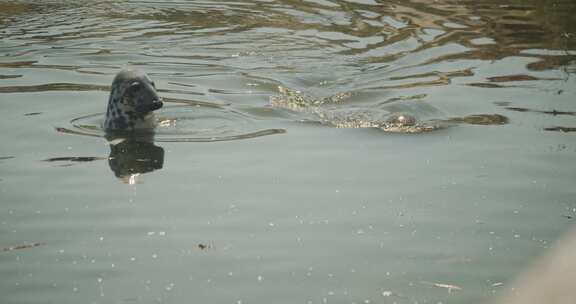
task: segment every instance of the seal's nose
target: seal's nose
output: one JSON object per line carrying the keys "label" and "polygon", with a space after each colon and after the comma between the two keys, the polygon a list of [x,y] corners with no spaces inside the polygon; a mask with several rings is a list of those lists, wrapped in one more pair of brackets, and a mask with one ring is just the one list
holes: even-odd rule
{"label": "seal's nose", "polygon": [[142,114],[146,114],[161,108],[163,106],[163,102],[160,99],[156,99],[149,103],[141,103],[139,104],[135,107],[136,111]]}
{"label": "seal's nose", "polygon": [[150,111],[154,111],[161,108],[163,106],[163,102],[160,100],[156,100],[151,104],[150,109]]}

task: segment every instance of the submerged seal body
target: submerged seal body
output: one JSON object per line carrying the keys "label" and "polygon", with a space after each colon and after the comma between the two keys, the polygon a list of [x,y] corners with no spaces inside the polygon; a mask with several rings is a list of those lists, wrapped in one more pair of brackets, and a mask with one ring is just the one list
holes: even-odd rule
{"label": "submerged seal body", "polygon": [[119,72],[115,77],[113,81],[107,109],[105,121],[103,127],[106,132],[123,132],[146,131],[152,131],[156,124],[153,112],[162,107],[163,103],[157,93],[154,82],[144,73],[136,70],[125,69]]}
{"label": "submerged seal body", "polygon": [[282,108],[297,112],[309,114],[313,121],[338,128],[376,128],[389,133],[423,133],[444,128],[446,125],[437,120],[421,121],[416,116],[405,112],[391,112],[384,109],[371,107],[343,107],[339,106],[342,102],[350,97],[352,93],[341,93],[325,98],[316,98],[305,95],[298,91],[279,86],[278,88],[279,94],[270,97],[270,105],[274,107]]}

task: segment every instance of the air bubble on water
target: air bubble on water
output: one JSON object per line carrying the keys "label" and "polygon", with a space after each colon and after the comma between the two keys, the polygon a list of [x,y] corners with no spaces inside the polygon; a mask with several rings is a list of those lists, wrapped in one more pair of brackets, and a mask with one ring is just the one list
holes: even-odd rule
{"label": "air bubble on water", "polygon": [[233,276],[233,272],[228,272],[228,276]]}
{"label": "air bubble on water", "polygon": [[383,291],[382,294],[383,297],[388,297],[392,296],[392,292],[390,291]]}
{"label": "air bubble on water", "polygon": [[104,280],[100,277],[98,277],[97,280],[97,282],[101,284],[103,281]]}
{"label": "air bubble on water", "polygon": [[158,235],[161,236],[165,236],[166,234],[166,232],[165,231],[162,231],[158,232]]}
{"label": "air bubble on water", "polygon": [[135,257],[131,257],[130,260],[130,261],[134,261],[133,262],[137,259]]}
{"label": "air bubble on water", "polygon": [[159,256],[156,254],[152,254],[151,258],[152,257],[154,259],[155,259]]}
{"label": "air bubble on water", "polygon": [[263,279],[263,278],[260,274],[257,278],[257,279],[260,283]]}
{"label": "air bubble on water", "polygon": [[175,284],[173,283],[171,283],[169,284],[165,287],[166,292],[167,291],[171,291],[175,286]]}
{"label": "air bubble on water", "polygon": [[148,233],[147,231],[147,236],[152,236],[156,233],[153,231],[149,231]]}
{"label": "air bubble on water", "polygon": [[104,239],[104,237],[102,236],[98,238],[100,239],[98,240],[103,241]]}
{"label": "air bubble on water", "polygon": [[268,225],[271,227],[274,227],[276,225],[272,222],[271,221]]}

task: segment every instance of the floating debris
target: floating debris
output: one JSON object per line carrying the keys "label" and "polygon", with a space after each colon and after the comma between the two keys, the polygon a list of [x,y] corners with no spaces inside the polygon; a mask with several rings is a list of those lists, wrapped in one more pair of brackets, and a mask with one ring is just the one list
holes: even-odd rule
{"label": "floating debris", "polygon": [[40,242],[33,242],[35,243],[24,244],[7,247],[0,248],[0,252],[4,252],[22,249],[32,248],[44,245],[46,245],[46,243]]}
{"label": "floating debris", "polygon": [[28,113],[25,113],[24,116],[33,116],[42,114],[42,112],[32,112]]}
{"label": "floating debris", "polygon": [[443,288],[447,289],[450,294],[452,291],[453,290],[462,290],[462,288],[456,285],[450,284],[439,283],[429,282],[424,281],[421,283],[435,286],[433,287]]}
{"label": "floating debris", "polygon": [[76,162],[88,162],[98,160],[106,160],[109,158],[107,157],[57,157],[53,158],[49,158],[42,161],[51,162],[65,161]]}
{"label": "floating debris", "polygon": [[206,250],[214,248],[212,244],[207,244],[199,243],[196,247],[201,250]]}

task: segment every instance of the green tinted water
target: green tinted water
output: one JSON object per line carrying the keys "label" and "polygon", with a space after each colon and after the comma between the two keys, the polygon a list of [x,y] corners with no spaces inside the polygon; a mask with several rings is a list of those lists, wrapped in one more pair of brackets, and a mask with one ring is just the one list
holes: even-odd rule
{"label": "green tinted water", "polygon": [[[576,216],[574,194],[576,143],[574,60],[576,25],[571,17],[576,9],[572,1],[459,1],[331,1],[206,1],[46,2],[0,1],[0,129],[0,303],[480,303],[509,288],[507,284],[567,230]],[[173,124],[152,144],[127,146],[125,153],[114,153],[104,138],[58,132],[57,128],[78,130],[71,121],[88,116],[94,120],[80,120],[93,129],[106,106],[109,86],[115,73],[126,66],[142,69],[152,77],[168,105],[158,112]],[[381,130],[333,128],[307,113],[272,107],[269,98],[279,95],[279,85],[319,99],[341,94],[351,95],[331,111],[404,111],[423,119],[452,119],[494,113],[507,118],[507,124],[458,124],[423,134],[386,133]],[[212,138],[274,129],[286,132],[219,142],[170,142],[166,137]],[[455,285],[461,290],[450,290],[437,284]],[[223,105],[219,107],[196,106],[203,103]]]}

